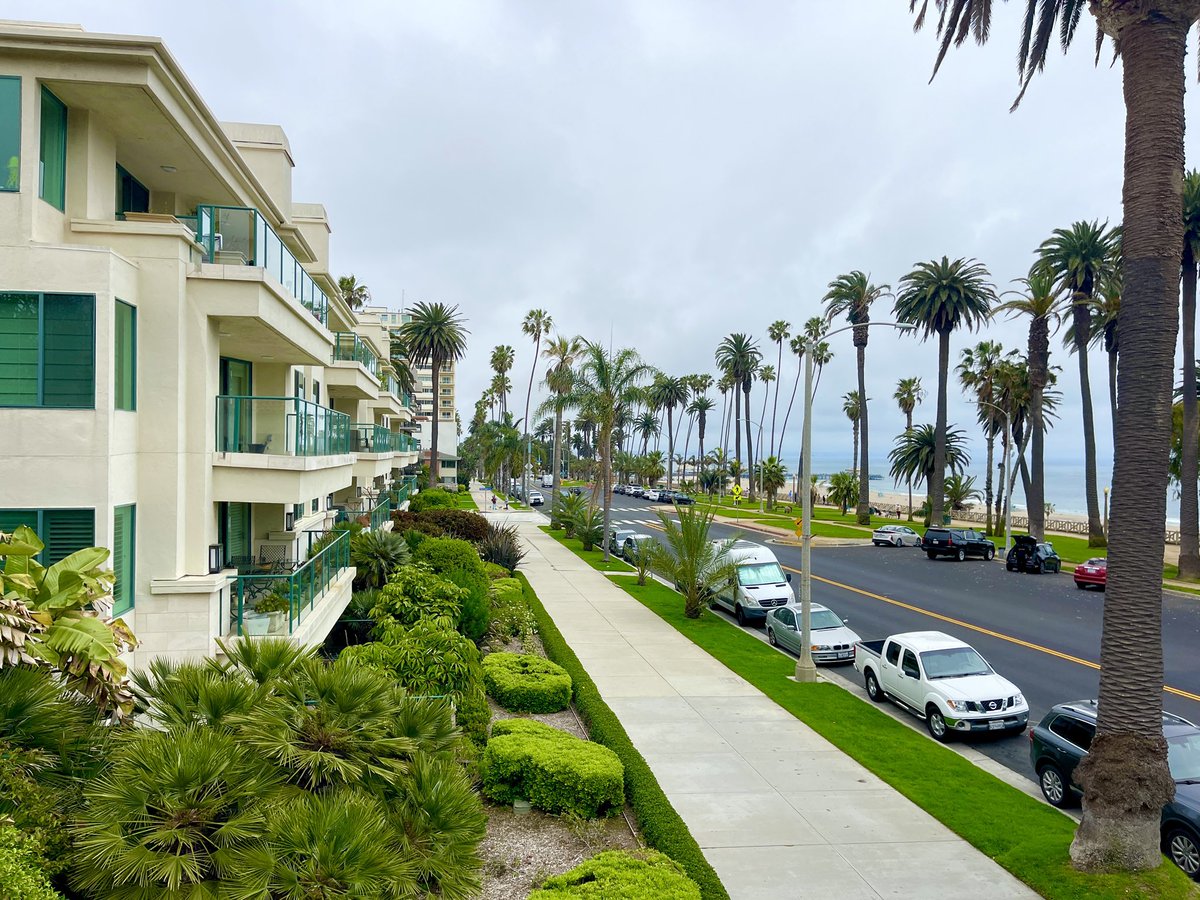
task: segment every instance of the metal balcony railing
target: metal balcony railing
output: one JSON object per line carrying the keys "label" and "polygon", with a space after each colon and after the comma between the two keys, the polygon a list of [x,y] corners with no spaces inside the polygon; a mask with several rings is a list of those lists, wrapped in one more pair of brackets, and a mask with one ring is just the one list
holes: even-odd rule
{"label": "metal balcony railing", "polygon": [[350,533],[341,531],[293,572],[281,574],[267,572],[240,574],[235,578],[232,631],[239,636],[260,636],[293,633],[307,614],[313,610],[331,584],[350,564]]}
{"label": "metal balcony railing", "polygon": [[216,399],[216,450],[223,452],[256,453],[297,456],[315,456],[345,454],[351,451],[351,423],[348,415],[301,398],[219,395]]}
{"label": "metal balcony railing", "polygon": [[374,376],[378,377],[379,371],[379,361],[376,355],[359,335],[351,332],[334,332],[334,338],[333,361],[355,361],[361,364]]}

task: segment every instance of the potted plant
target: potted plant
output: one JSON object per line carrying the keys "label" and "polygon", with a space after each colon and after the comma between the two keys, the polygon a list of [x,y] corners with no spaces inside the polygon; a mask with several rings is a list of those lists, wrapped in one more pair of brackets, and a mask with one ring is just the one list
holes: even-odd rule
{"label": "potted plant", "polygon": [[261,615],[266,614],[268,621],[267,633],[276,634],[284,633],[286,629],[290,604],[288,597],[274,590],[258,600],[255,605],[255,612]]}

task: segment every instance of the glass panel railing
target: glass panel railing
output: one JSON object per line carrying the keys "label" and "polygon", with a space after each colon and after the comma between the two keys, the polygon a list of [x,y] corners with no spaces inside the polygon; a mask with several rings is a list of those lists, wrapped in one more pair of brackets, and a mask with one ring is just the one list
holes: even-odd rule
{"label": "glass panel railing", "polygon": [[397,452],[397,440],[399,436],[382,425],[366,423],[356,423],[351,426],[351,451],[358,453],[392,453]]}
{"label": "glass panel railing", "polygon": [[297,456],[315,456],[350,453],[351,438],[350,416],[301,398],[291,397],[262,397],[221,395],[216,398],[216,449],[221,452],[257,453]]}
{"label": "glass panel railing", "polygon": [[379,504],[370,511],[370,526],[372,530],[380,530],[386,523],[390,521],[392,504],[389,498],[384,497]]}
{"label": "glass panel railing", "polygon": [[307,273],[260,213],[256,209],[213,205],[198,205],[196,209],[195,226],[197,240],[204,248],[206,261],[215,264],[253,266],[263,268],[323,324],[327,323],[328,298]]}
{"label": "glass panel railing", "polygon": [[327,541],[319,541],[314,544],[318,551],[292,573],[267,572],[239,574],[235,579],[231,631],[240,636],[260,636],[293,633],[308,613],[312,611],[330,585],[350,564],[350,532],[341,532]]}
{"label": "glass panel railing", "polygon": [[349,332],[334,332],[334,338],[333,361],[355,361],[361,364],[373,375],[378,377],[378,359],[376,355],[359,335]]}

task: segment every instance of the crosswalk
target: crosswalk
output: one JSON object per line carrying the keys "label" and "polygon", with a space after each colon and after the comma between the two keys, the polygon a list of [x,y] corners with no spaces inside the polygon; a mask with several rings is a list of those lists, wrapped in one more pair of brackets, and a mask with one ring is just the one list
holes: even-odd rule
{"label": "crosswalk", "polygon": [[658,519],[615,519],[610,519],[610,525],[615,526],[647,526],[660,524]]}

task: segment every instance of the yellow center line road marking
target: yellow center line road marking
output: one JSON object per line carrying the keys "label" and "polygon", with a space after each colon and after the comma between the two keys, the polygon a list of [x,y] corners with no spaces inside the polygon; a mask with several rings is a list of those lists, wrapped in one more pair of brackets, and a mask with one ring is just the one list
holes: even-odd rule
{"label": "yellow center line road marking", "polygon": [[[1044,653],[1098,671],[1101,667],[1098,663],[1068,654],[955,618],[938,613],[898,600],[812,574],[814,580],[917,613],[1039,652]],[[1200,702],[1200,695],[1170,686],[1164,685],[1162,690],[1173,695]],[[801,570],[788,566],[782,566],[785,570],[799,574]]]}

